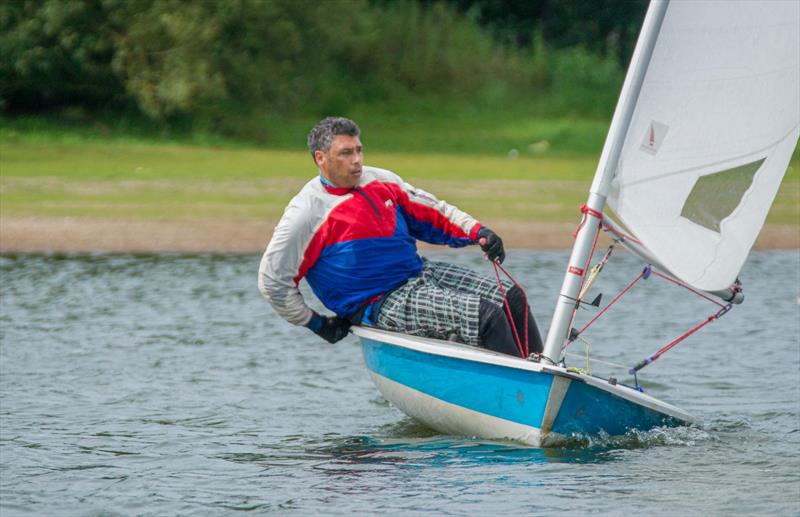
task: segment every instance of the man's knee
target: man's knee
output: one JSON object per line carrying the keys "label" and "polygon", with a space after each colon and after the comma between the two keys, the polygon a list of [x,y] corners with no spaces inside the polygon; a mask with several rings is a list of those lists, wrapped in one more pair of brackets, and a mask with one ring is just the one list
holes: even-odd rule
{"label": "man's knee", "polygon": [[491,302],[483,299],[480,301],[479,314],[479,342],[481,347],[498,352],[519,357],[519,352],[508,320],[502,308]]}

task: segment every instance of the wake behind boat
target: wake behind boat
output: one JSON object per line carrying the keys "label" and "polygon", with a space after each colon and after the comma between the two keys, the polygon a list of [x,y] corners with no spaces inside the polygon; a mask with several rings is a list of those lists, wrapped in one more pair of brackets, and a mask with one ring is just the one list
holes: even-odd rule
{"label": "wake behind boat", "polygon": [[[566,435],[605,433],[616,436],[631,431],[690,424],[697,420],[682,410],[642,393],[636,374],[680,342],[721,317],[744,298],[738,275],[769,211],[798,140],[800,116],[800,3],[795,1],[739,2],[653,0],[648,9],[583,213],[542,355],[521,359],[453,343],[392,333],[364,327],[353,330],[360,337],[367,369],[384,397],[410,416],[443,433],[518,441],[542,447]],[[633,281],[597,314],[601,315],[640,279],[654,274],[718,305],[706,318],[630,369],[633,387],[566,366],[565,351],[594,320],[576,329],[575,315],[590,291],[592,282],[610,256],[610,250],[593,269],[591,263],[600,229],[643,259],[645,267]],[[619,223],[605,213],[607,199]]]}

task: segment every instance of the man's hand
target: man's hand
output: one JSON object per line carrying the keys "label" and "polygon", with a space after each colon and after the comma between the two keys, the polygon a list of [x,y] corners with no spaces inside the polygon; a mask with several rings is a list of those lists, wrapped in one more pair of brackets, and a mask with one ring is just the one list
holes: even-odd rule
{"label": "man's hand", "polygon": [[486,227],[482,227],[478,233],[479,243],[481,248],[486,254],[490,261],[497,261],[500,263],[504,262],[505,256],[502,239],[490,229]]}
{"label": "man's hand", "polygon": [[351,322],[347,319],[336,316],[325,317],[315,313],[306,326],[318,335],[327,341],[332,344],[337,342],[346,337],[351,326]]}

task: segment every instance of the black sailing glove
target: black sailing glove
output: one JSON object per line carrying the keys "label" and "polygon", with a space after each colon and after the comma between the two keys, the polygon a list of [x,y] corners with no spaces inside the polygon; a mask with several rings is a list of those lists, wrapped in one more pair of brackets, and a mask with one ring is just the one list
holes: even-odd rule
{"label": "black sailing glove", "polygon": [[325,317],[315,313],[306,325],[310,329],[316,334],[332,344],[337,342],[346,337],[351,326],[351,322],[345,318],[341,318],[337,316]]}
{"label": "black sailing glove", "polygon": [[478,233],[479,243],[481,248],[486,254],[490,261],[494,262],[496,260],[502,263],[505,258],[505,253],[502,240],[499,236],[487,227],[482,227]]}

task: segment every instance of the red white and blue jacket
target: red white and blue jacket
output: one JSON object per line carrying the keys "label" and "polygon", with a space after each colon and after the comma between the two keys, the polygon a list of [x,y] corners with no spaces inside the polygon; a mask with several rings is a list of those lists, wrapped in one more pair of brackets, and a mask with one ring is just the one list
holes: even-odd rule
{"label": "red white and blue jacket", "polygon": [[314,313],[305,303],[298,287],[299,281],[305,277],[313,292],[327,308],[342,317],[351,315],[363,305],[397,287],[421,271],[422,260],[417,253],[416,240],[459,247],[475,243],[481,226],[474,218],[426,192],[411,186],[391,171],[365,166],[358,186],[352,189],[324,185],[318,176],[308,182],[289,204],[276,228],[262,258],[259,271],[259,289],[281,317],[296,325],[306,325]]}

